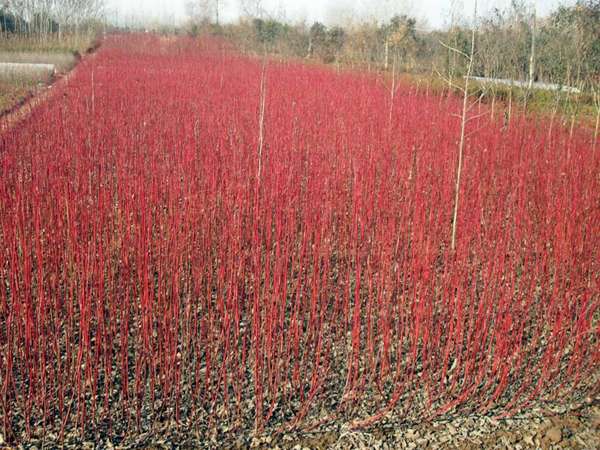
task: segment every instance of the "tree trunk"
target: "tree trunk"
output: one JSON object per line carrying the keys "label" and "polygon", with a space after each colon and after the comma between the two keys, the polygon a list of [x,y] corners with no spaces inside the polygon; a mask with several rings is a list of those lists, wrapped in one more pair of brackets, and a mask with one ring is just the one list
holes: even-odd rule
{"label": "tree trunk", "polygon": [[386,37],[385,41],[384,52],[385,52],[384,59],[384,69],[387,70],[389,65],[389,41],[387,37]]}
{"label": "tree trunk", "polygon": [[536,40],[536,13],[534,9],[533,24],[532,29],[531,46],[529,64],[529,76],[528,91],[532,90],[535,74],[535,62]]}
{"label": "tree trunk", "polygon": [[471,39],[471,47],[464,90],[463,103],[461,119],[461,132],[459,145],[458,160],[456,172],[455,194],[454,201],[454,206],[452,226],[451,247],[452,251],[455,251],[456,247],[456,238],[459,197],[462,168],[463,155],[465,144],[465,131],[467,120],[469,93],[468,89],[469,85],[469,80],[472,72],[474,56],[476,23],[477,13],[477,0],[475,0],[474,11],[474,20]]}
{"label": "tree trunk", "polygon": [[395,75],[396,69],[395,71],[396,64],[395,57],[394,59],[392,69],[392,82],[390,94],[390,105],[389,110],[388,127],[391,133],[392,118],[393,114],[393,109],[396,87],[396,80]]}
{"label": "tree trunk", "polygon": [[598,109],[597,107],[595,126],[594,134],[593,139],[593,151],[595,151],[597,143],[599,129],[600,123],[600,106]]}
{"label": "tree trunk", "polygon": [[513,95],[512,84],[509,91],[509,103],[508,107],[507,128],[510,123],[512,112],[512,93]]}

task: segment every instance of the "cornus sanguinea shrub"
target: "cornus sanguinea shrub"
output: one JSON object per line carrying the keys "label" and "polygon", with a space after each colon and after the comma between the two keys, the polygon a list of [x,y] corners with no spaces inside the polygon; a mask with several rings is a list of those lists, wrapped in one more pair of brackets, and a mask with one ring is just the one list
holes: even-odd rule
{"label": "cornus sanguinea shrub", "polygon": [[455,251],[450,246],[461,99],[435,96],[422,89],[403,85],[390,97],[389,82],[374,75],[245,58],[215,42],[131,36],[107,38],[96,55],[85,59],[65,84],[20,123],[2,131],[0,146],[0,403],[5,437],[16,441],[51,432],[61,437],[68,431],[141,432],[165,420],[223,432],[317,426],[335,419],[359,428],[384,418],[429,419],[440,415],[482,413],[509,416],[544,402],[578,403],[599,390],[600,152],[593,150],[590,129],[549,128],[544,120],[515,116],[508,126],[476,106],[467,125]]}

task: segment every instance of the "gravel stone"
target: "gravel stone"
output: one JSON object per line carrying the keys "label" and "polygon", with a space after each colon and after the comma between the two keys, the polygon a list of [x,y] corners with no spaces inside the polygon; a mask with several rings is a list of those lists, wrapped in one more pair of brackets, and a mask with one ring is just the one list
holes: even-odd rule
{"label": "gravel stone", "polygon": [[558,427],[553,427],[546,431],[545,436],[548,441],[555,444],[560,442],[562,439],[562,432],[560,428]]}
{"label": "gravel stone", "polygon": [[497,419],[492,418],[488,418],[488,421],[492,426],[497,427],[501,424],[500,423]]}
{"label": "gravel stone", "polygon": [[590,421],[592,428],[595,428],[596,430],[600,430],[600,408],[594,407],[591,414]]}
{"label": "gravel stone", "polygon": [[523,438],[523,442],[527,445],[532,447],[535,445],[534,440],[534,436],[532,435],[525,435]]}
{"label": "gravel stone", "polygon": [[419,437],[419,432],[413,429],[407,429],[405,432],[404,436],[408,439],[415,439]]}

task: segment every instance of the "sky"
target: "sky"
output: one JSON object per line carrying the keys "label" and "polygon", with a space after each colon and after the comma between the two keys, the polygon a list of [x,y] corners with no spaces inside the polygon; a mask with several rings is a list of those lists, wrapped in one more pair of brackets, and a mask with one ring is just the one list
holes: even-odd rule
{"label": "sky", "polygon": [[[328,25],[343,25],[351,20],[372,19],[380,20],[388,18],[397,13],[408,14],[418,19],[422,28],[442,28],[448,24],[452,6],[464,19],[472,18],[474,0],[265,0],[260,0],[263,9],[271,17],[292,22],[305,21],[309,23],[320,21]],[[186,8],[185,4],[194,0],[106,0],[109,20],[125,23],[142,20],[158,21],[168,24],[179,23],[186,19]],[[241,11],[240,4],[242,0],[219,0],[221,20],[226,21],[235,21],[239,16]],[[556,8],[560,4],[573,2],[569,0],[524,0],[527,4],[534,5],[538,14],[542,16]],[[484,14],[494,7],[503,8],[509,4],[511,0],[478,0],[480,14]],[[217,0],[196,0],[198,2],[213,1]]]}

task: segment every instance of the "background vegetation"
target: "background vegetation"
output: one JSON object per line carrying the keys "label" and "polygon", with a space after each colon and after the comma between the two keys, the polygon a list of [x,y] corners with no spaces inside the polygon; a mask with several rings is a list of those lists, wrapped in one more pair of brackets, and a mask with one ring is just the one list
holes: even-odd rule
{"label": "background vegetation", "polygon": [[[448,28],[444,30],[424,29],[415,18],[408,15],[396,15],[385,21],[362,21],[328,27],[321,22],[292,24],[281,21],[267,13],[261,6],[261,1],[243,2],[245,16],[236,23],[223,24],[218,21],[220,0],[196,0],[190,3],[190,19],[185,30],[192,35],[210,33],[225,37],[246,53],[260,55],[267,54],[285,58],[297,58],[359,69],[393,71],[395,77],[401,74],[412,82],[437,91],[461,91],[468,65],[466,56],[469,52],[471,33],[474,26],[476,43],[472,71],[473,76],[525,81],[524,86],[472,83],[471,90],[494,107],[498,100],[505,106],[509,117],[514,106],[545,113],[553,117],[560,113],[566,121],[583,120],[598,128],[600,110],[598,98],[600,73],[600,0],[580,0],[570,5],[562,5],[545,17],[539,17],[530,3],[523,0],[513,0],[508,8],[497,8],[487,15],[478,17],[475,24],[465,19],[464,11],[452,11]],[[556,85],[554,91],[531,88],[542,87],[542,82]],[[572,92],[563,91],[563,87],[574,88]]]}
{"label": "background vegetation", "polygon": [[[362,22],[330,27],[318,22],[311,24],[302,23],[293,25],[281,22],[258,9],[235,24],[216,24],[210,16],[201,15],[193,17],[188,26],[190,34],[208,30],[226,35],[248,51],[260,51],[303,58],[314,58],[323,61],[382,68],[390,68],[394,60],[399,71],[428,73],[434,70],[452,77],[462,75],[465,69],[458,56],[440,43],[445,43],[465,53],[469,50],[471,24],[453,17],[447,30],[422,30],[416,19],[407,15],[397,15],[384,22]],[[480,76],[528,80],[531,65],[532,39],[535,40],[534,80],[584,87],[598,82],[600,68],[600,0],[578,0],[573,6],[561,6],[547,17],[536,17],[535,12],[524,0],[514,0],[507,9],[494,9],[490,15],[479,18],[477,26],[477,45],[474,74]]]}

